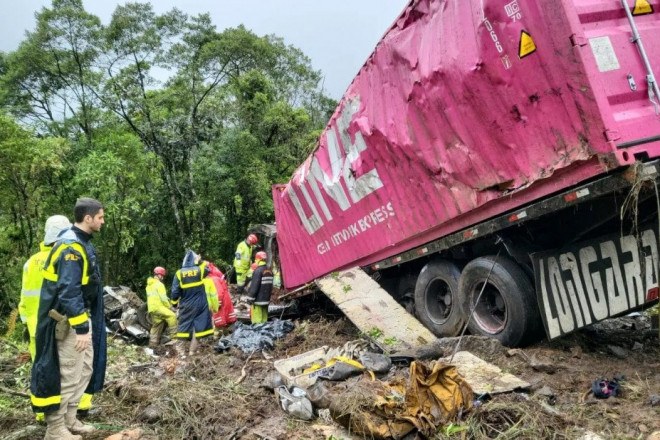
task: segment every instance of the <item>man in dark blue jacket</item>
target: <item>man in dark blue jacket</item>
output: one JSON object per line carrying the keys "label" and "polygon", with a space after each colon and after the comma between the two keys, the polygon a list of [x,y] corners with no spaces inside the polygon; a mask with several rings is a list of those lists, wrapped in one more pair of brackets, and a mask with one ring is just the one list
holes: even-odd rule
{"label": "man in dark blue jacket", "polygon": [[36,332],[36,355],[32,371],[31,390],[31,401],[34,412],[45,412],[47,428],[44,440],[80,440],[80,436],[71,433],[87,433],[95,430],[94,426],[82,424],[77,418],[77,407],[83,393],[94,393],[102,389],[104,380],[106,363],[106,341],[101,274],[94,246],[90,242],[93,234],[99,232],[104,222],[104,209],[99,201],[88,198],[80,198],[74,208],[74,225],[60,236],[46,260],[43,273],[44,281],[41,291]]}
{"label": "man in dark blue jacket", "polygon": [[258,324],[267,322],[268,318],[268,309],[273,287],[273,274],[272,270],[267,264],[267,254],[263,251],[259,251],[255,256],[255,261],[257,266],[253,273],[248,290],[248,303],[251,304],[251,324]]}
{"label": "man in dark blue jacket", "polygon": [[176,272],[171,289],[171,302],[178,307],[178,330],[176,337],[181,340],[191,340],[189,354],[193,355],[196,351],[199,339],[205,337],[213,335],[213,329],[212,316],[207,298],[205,279],[209,273],[205,262],[201,262],[201,257],[191,250],[188,250],[184,258],[181,269]]}

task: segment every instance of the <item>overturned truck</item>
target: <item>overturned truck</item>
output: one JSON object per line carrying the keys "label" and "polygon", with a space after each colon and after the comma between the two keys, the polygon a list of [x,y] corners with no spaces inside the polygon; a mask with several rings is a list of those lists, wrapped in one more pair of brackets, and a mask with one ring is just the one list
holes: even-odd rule
{"label": "overturned truck", "polygon": [[492,336],[513,347],[536,339],[543,332],[552,339],[597,321],[651,305],[658,299],[658,178],[660,171],[660,92],[653,69],[660,70],[660,1],[502,0],[412,0],[388,30],[349,87],[310,157],[300,166],[287,184],[274,186],[273,195],[283,283],[290,290],[328,274],[356,266],[364,268],[438,336],[456,335],[466,322],[471,333]]}

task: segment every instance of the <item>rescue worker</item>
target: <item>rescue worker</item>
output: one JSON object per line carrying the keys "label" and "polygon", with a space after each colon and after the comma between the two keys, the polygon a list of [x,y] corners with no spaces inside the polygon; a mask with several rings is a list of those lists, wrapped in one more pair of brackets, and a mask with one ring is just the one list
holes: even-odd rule
{"label": "rescue worker", "polygon": [[149,346],[153,348],[159,345],[162,334],[166,326],[170,340],[174,340],[177,330],[177,323],[176,314],[171,310],[170,301],[166,293],[166,289],[162,281],[163,281],[167,273],[165,268],[158,266],[153,269],[153,277],[148,278],[146,287],[148,312],[150,316],[152,324],[150,332]]}
{"label": "rescue worker", "polygon": [[77,407],[84,392],[90,394],[102,390],[105,375],[106,359],[106,339],[101,274],[94,246],[90,242],[93,234],[99,232],[104,222],[104,208],[96,199],[82,198],[75,203],[74,212],[75,224],[61,235],[51,250],[44,264],[43,281],[37,318],[35,362],[32,369],[31,388],[31,401],[34,412],[45,412],[47,426],[45,440],[79,440],[81,436],[73,434],[95,432],[94,426],[81,423],[77,418]]}
{"label": "rescue worker", "polygon": [[190,341],[189,355],[193,355],[198,348],[198,339],[213,335],[213,327],[210,308],[207,295],[208,284],[203,283],[208,273],[205,261],[200,264],[201,258],[190,249],[184,257],[182,268],[177,271],[172,284],[172,303],[178,307],[178,330],[176,337],[181,340]]}
{"label": "rescue worker", "polygon": [[22,287],[20,301],[18,307],[21,321],[26,324],[30,336],[29,345],[29,350],[32,360],[34,362],[36,346],[36,335],[37,315],[39,304],[39,298],[43,280],[42,270],[44,263],[58,236],[61,232],[71,227],[68,218],[62,215],[55,215],[50,217],[46,220],[44,240],[40,244],[40,251],[29,258],[23,268]]}
{"label": "rescue worker", "polygon": [[256,324],[265,323],[268,319],[268,306],[270,302],[273,286],[273,273],[271,269],[267,264],[267,254],[263,251],[259,251],[255,256],[257,267],[254,271],[250,284],[247,302],[251,304],[251,320],[252,324]]}
{"label": "rescue worker", "polygon": [[[20,301],[18,307],[21,321],[26,324],[29,336],[29,350],[32,362],[34,363],[36,347],[36,327],[40,293],[43,282],[42,268],[49,253],[59,234],[63,231],[71,227],[69,219],[62,215],[55,215],[48,218],[45,224],[45,233],[43,242],[40,245],[40,251],[29,258],[23,268],[22,287]],[[83,409],[83,399],[81,399],[78,410],[91,408],[91,395],[85,394],[85,406]],[[39,422],[44,420],[44,414],[40,412],[36,414],[36,418]]]}
{"label": "rescue worker", "polygon": [[209,279],[213,282],[217,292],[218,306],[218,311],[213,314],[213,324],[216,329],[224,328],[236,322],[237,319],[233,304],[229,292],[225,276],[220,269],[216,267],[213,263],[209,263]]}
{"label": "rescue worker", "polygon": [[234,267],[236,273],[237,289],[237,295],[244,293],[247,275],[250,268],[253,249],[258,242],[258,237],[254,234],[249,234],[246,239],[239,243],[235,252]]}
{"label": "rescue worker", "polygon": [[214,276],[214,269],[217,270],[215,266],[207,261],[204,261],[204,264],[207,270],[206,271],[207,275],[204,279],[204,283],[205,291],[207,299],[207,304],[211,313],[213,321],[213,315],[219,311],[220,303],[215,281]]}

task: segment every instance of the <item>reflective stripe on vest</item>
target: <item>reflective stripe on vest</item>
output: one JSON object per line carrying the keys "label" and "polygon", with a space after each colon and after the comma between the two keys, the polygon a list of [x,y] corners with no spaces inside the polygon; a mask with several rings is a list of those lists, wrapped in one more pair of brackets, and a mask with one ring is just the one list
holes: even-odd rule
{"label": "reflective stripe on vest", "polygon": [[[176,276],[179,281],[181,288],[190,288],[203,285],[204,274],[204,270],[206,266],[206,261],[198,266],[188,269],[182,272],[183,269],[181,269],[176,272]],[[187,279],[184,283],[183,278]]]}
{"label": "reflective stripe on vest", "polygon": [[58,260],[62,252],[67,248],[71,248],[77,251],[81,254],[83,261],[83,267],[81,284],[86,286],[89,282],[88,267],[88,261],[86,251],[82,245],[74,242],[75,243],[61,243],[57,244],[50,254],[45,267],[42,272],[44,279],[53,282],[57,282],[58,278],[58,275],[55,270],[55,264]]}
{"label": "reflective stripe on vest", "polygon": [[40,290],[22,290],[22,296],[27,298],[28,297],[39,297],[40,295],[40,291],[42,290],[38,289]]}

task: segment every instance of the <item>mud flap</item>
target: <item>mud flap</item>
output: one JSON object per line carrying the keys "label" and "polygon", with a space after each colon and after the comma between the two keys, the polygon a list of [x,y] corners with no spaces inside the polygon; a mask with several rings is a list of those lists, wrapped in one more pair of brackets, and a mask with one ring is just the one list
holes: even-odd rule
{"label": "mud flap", "polygon": [[318,286],[344,313],[363,333],[371,337],[385,352],[394,353],[420,347],[431,343],[437,339],[428,329],[402,307],[375,281],[360,268],[355,268],[331,274],[316,281]]}

